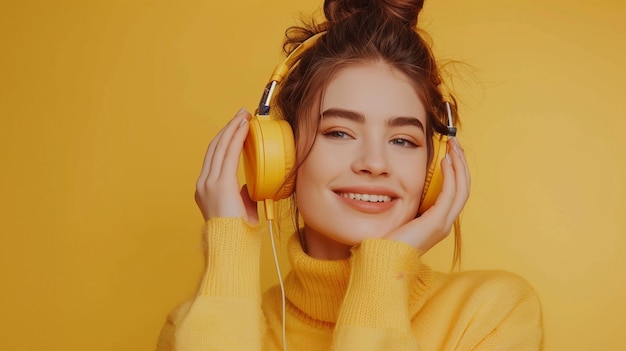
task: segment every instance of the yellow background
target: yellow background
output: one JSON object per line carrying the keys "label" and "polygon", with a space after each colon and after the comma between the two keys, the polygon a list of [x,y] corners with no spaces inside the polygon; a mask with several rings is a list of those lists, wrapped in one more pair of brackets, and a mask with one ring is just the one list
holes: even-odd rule
{"label": "yellow background", "polygon": [[[273,66],[279,61],[283,29],[295,22],[298,12],[311,13],[320,6],[321,0],[292,1],[278,0],[235,2],[182,0],[178,1],[26,1],[0,2],[0,321],[0,350],[152,350],[167,312],[192,294],[203,268],[200,241],[201,216],[193,201],[194,183],[210,138],[242,105],[253,110]],[[498,1],[429,0],[420,21],[431,34],[439,58],[462,60],[456,85],[461,98],[464,123],[461,135],[473,173],[473,193],[464,216],[464,269],[506,269],[522,275],[535,287],[543,302],[547,350],[617,350],[626,349],[626,254],[626,156],[626,107],[625,2],[617,0],[587,2],[526,0]],[[451,240],[446,240],[426,256],[435,268],[448,270],[451,254]],[[264,257],[264,287],[276,281],[269,255]]]}

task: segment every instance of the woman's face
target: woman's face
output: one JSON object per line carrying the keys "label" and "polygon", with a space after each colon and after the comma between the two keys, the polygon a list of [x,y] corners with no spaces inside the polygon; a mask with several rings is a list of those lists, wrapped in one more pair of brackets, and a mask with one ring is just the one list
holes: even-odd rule
{"label": "woman's face", "polygon": [[309,255],[319,258],[332,259],[347,257],[351,247],[367,238],[379,238],[415,217],[419,206],[427,167],[426,118],[425,109],[414,87],[404,74],[381,62],[350,65],[341,69],[332,76],[322,98],[320,123],[315,141],[310,152],[298,170],[296,182],[296,196],[298,208],[302,216]]}

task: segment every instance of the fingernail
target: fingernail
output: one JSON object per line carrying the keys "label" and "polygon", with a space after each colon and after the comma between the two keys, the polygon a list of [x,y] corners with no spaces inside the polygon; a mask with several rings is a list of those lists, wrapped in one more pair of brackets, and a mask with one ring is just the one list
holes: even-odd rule
{"label": "fingernail", "polygon": [[462,149],[460,149],[456,144],[453,148],[455,152],[459,155],[460,155],[464,154],[462,153]]}
{"label": "fingernail", "polygon": [[458,140],[456,137],[454,137],[450,139],[454,140],[453,141],[453,148],[457,153],[461,154],[463,153],[463,149],[462,149]]}
{"label": "fingernail", "polygon": [[445,158],[450,165],[451,163],[451,159],[449,154],[447,152],[445,155]]}
{"label": "fingernail", "polygon": [[240,122],[239,127],[240,127],[247,123],[249,121],[245,118],[243,118]]}
{"label": "fingernail", "polygon": [[235,117],[237,117],[241,115],[241,114],[245,112],[245,108],[240,108],[242,109],[239,109],[237,113],[236,112]]}

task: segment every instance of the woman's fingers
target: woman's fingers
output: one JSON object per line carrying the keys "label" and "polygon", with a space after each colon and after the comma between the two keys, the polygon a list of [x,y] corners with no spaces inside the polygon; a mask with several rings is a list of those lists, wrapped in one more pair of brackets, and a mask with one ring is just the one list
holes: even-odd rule
{"label": "woman's fingers", "polygon": [[450,206],[446,222],[451,227],[455,219],[459,216],[469,197],[471,179],[470,181],[469,171],[464,154],[457,140],[454,138],[449,141],[450,149],[449,156],[452,161],[451,165],[454,170],[454,179],[456,186],[454,198]]}
{"label": "woman's fingers", "polygon": [[[210,171],[215,171],[215,168],[213,166],[214,162],[214,158],[218,145],[223,144],[222,140],[225,132],[232,130],[236,120],[238,120],[238,118],[244,109],[240,109],[237,113],[218,133],[212,140],[209,145],[206,152],[202,167],[201,172],[198,179],[197,186],[198,189],[205,186]],[[215,159],[215,163],[219,163],[219,161]]]}
{"label": "woman's fingers", "polygon": [[206,180],[211,169],[211,165],[216,146],[222,135],[224,131],[224,128],[222,128],[210,143],[205,154],[205,156],[202,167],[201,172],[198,178],[196,188],[199,190],[205,186]]}
{"label": "woman's fingers", "polygon": [[457,152],[461,159],[464,171],[466,183],[466,186],[469,191],[471,183],[471,178],[468,165],[467,166],[467,161],[465,157],[464,151],[463,149],[456,138],[451,139],[454,145],[453,150]]}
{"label": "woman's fingers", "polygon": [[[207,180],[209,182],[215,182],[220,176],[223,171],[230,173],[231,170],[225,170],[223,167],[227,151],[232,141],[234,135],[240,128],[242,119],[246,119],[250,115],[243,109],[241,109],[232,120],[228,123],[216,144],[212,158],[210,167],[211,171]],[[236,166],[234,174],[236,175]],[[237,161],[239,158],[237,154]]]}
{"label": "woman's fingers", "polygon": [[242,217],[246,219],[256,217],[248,215],[248,206],[243,201],[239,193],[239,186],[237,174],[239,159],[248,130],[247,120],[251,117],[248,112],[242,109],[236,115],[215,137],[210,143],[206,153],[202,169],[196,185],[195,199],[206,221],[213,217]]}
{"label": "woman's fingers", "polygon": [[237,168],[238,170],[240,156],[242,152],[244,142],[248,134],[249,128],[248,122],[251,117],[251,115],[245,110],[239,114],[240,118],[236,118],[237,129],[236,129],[228,143],[225,152],[225,156],[222,162],[220,178],[225,177],[232,179],[237,177]]}
{"label": "woman's fingers", "polygon": [[441,162],[441,167],[443,175],[443,179],[442,190],[435,203],[440,208],[442,212],[447,213],[449,212],[449,209],[453,202],[455,197],[457,188],[456,175],[455,169],[452,164],[454,161],[450,153],[449,148],[446,152],[445,158]]}
{"label": "woman's fingers", "polygon": [[460,214],[469,196],[470,179],[466,161],[462,150],[456,140],[448,140],[447,155],[441,162],[441,167],[443,178],[442,190],[433,206],[421,216],[393,231],[386,237],[390,239],[402,241],[414,247],[424,253],[449,235],[454,221]]}

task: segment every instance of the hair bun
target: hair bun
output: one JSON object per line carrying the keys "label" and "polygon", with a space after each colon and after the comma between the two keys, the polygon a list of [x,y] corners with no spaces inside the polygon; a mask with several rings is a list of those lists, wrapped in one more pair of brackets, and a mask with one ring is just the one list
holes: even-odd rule
{"label": "hair bun", "polygon": [[325,0],[324,5],[324,12],[328,21],[332,23],[340,22],[358,13],[377,11],[381,12],[391,19],[399,20],[412,27],[416,27],[418,20],[418,16],[424,5],[424,0]]}

